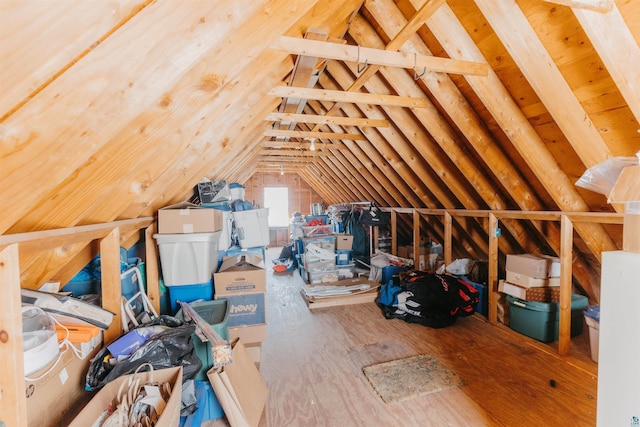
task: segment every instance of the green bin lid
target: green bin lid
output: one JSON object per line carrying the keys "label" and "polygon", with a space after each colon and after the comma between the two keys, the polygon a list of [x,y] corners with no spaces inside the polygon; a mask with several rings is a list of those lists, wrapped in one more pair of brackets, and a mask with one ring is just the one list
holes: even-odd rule
{"label": "green bin lid", "polygon": [[[559,302],[546,302],[528,301],[520,299],[507,295],[507,299],[510,305],[513,305],[531,310],[541,312],[554,312],[559,311]],[[588,303],[587,297],[577,294],[572,294],[571,310],[583,310],[587,307]]]}

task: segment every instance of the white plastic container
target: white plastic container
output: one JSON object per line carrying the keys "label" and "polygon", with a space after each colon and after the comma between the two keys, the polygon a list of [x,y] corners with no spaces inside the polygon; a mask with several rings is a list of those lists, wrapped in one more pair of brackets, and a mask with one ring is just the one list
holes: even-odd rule
{"label": "white plastic container", "polygon": [[269,212],[268,208],[257,209],[233,212],[234,224],[238,237],[239,245],[243,248],[248,248],[262,246],[268,246],[270,242],[268,218]]}
{"label": "white plastic container", "polygon": [[44,312],[41,308],[25,304],[22,308],[23,338],[24,362],[24,375],[29,375],[46,366],[58,356],[59,350],[55,324],[51,317]]}
{"label": "white plastic container", "polygon": [[217,267],[218,259],[218,248],[221,231],[211,233],[167,234],[153,234],[159,247],[162,274],[165,286],[187,285],[204,283],[210,281]]}
{"label": "white plastic container", "polygon": [[231,215],[231,211],[222,211],[223,215],[223,220],[221,234],[219,240],[218,250],[223,251],[227,250],[231,245],[231,232],[232,226]]}
{"label": "white plastic container", "polygon": [[585,320],[587,325],[589,329],[590,347],[590,351],[592,360],[597,363],[598,362],[599,342],[599,322],[591,317],[585,316]]}

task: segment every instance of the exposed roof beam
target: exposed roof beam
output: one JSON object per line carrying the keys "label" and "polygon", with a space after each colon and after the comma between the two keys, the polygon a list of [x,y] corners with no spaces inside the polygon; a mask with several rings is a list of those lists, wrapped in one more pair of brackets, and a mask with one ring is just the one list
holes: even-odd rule
{"label": "exposed roof beam", "polygon": [[310,156],[304,157],[298,157],[286,156],[278,157],[267,155],[269,156],[263,156],[257,157],[253,160],[258,164],[268,163],[271,164],[276,163],[295,164],[299,164],[301,165],[314,163],[318,161],[315,157]]}
{"label": "exposed roof beam", "polygon": [[582,161],[587,167],[591,167],[605,160],[611,153],[602,137],[560,71],[515,0],[502,0],[498,2],[491,0],[476,0],[476,4],[496,33],[526,78],[567,138]]}
{"label": "exposed roof beam", "polygon": [[428,99],[378,94],[317,89],[299,88],[284,86],[276,86],[268,92],[268,95],[285,98],[292,97],[321,100],[325,101],[340,102],[356,103],[414,108],[423,108],[429,105]]}
{"label": "exposed roof beam", "polygon": [[[412,36],[414,36],[417,31],[445,2],[445,0],[428,0],[421,6],[411,18],[386,46],[384,50],[391,51],[396,51]],[[361,87],[377,72],[380,67],[375,65],[367,67],[350,86],[347,91],[356,91]],[[326,112],[326,116],[332,116],[339,110],[340,104],[336,103]],[[318,130],[319,125],[316,125],[313,130]]]}
{"label": "exposed roof beam", "polygon": [[[311,143],[307,142],[296,142],[274,141],[265,141],[260,145],[264,148],[279,148],[292,149],[296,148],[300,149],[309,150],[311,149]],[[314,147],[318,150],[343,150],[347,148],[341,143],[326,143],[316,142]]]}
{"label": "exposed roof beam", "polygon": [[317,41],[293,37],[282,36],[270,47],[276,50],[281,50],[300,55],[306,55],[332,59],[384,66],[412,69],[419,74],[426,70],[437,72],[486,76],[489,68],[487,63],[464,61],[400,52],[383,50],[357,46]]}
{"label": "exposed roof beam", "polygon": [[614,5],[609,13],[604,14],[583,10],[574,9],[573,11],[614,81],[638,122],[640,122],[640,49],[619,10]]}
{"label": "exposed roof beam", "polygon": [[551,3],[569,6],[576,9],[585,9],[594,11],[602,13],[606,13],[612,10],[615,4],[613,0],[542,0]]}
{"label": "exposed roof beam", "polygon": [[327,151],[312,151],[306,150],[284,149],[264,149],[259,152],[260,155],[265,156],[271,156],[275,157],[286,156],[291,157],[300,156],[304,157],[323,156],[328,156],[333,155]]}
{"label": "exposed roof beam", "polygon": [[330,124],[347,125],[362,127],[388,127],[390,123],[386,120],[376,120],[367,118],[351,117],[329,116],[305,114],[277,113],[269,113],[265,118],[266,121],[289,121],[299,123]]}
{"label": "exposed roof beam", "polygon": [[[303,87],[313,87],[317,79],[317,67],[318,63],[323,61],[316,57],[305,55],[299,55],[296,60],[288,86]],[[282,113],[299,113],[303,111],[307,99],[287,98],[281,103],[279,111]],[[309,29],[305,35],[305,39],[320,41],[326,41],[329,35],[327,31],[318,29]],[[288,129],[293,130],[295,127],[295,123],[280,123],[278,127],[281,129]]]}
{"label": "exposed roof beam", "polygon": [[263,136],[280,137],[304,138],[333,139],[360,140],[366,140],[366,137],[360,134],[336,133],[312,131],[292,131],[272,129],[264,130]]}

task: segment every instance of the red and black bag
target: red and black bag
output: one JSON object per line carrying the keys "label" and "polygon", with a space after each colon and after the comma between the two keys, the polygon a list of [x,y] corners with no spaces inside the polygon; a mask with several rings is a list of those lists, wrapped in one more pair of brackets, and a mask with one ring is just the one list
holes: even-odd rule
{"label": "red and black bag", "polygon": [[411,270],[401,275],[400,286],[402,291],[397,294],[393,306],[384,306],[378,303],[386,318],[400,318],[410,323],[417,323],[436,328],[446,327],[454,323],[458,317],[470,315],[474,313],[479,301],[479,293],[474,287],[464,281],[452,276],[434,274],[422,271]]}

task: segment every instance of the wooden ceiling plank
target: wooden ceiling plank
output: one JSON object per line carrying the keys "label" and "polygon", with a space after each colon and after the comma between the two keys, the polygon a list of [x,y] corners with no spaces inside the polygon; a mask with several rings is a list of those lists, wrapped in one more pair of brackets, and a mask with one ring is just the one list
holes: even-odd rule
{"label": "wooden ceiling plank", "polygon": [[293,97],[328,101],[369,104],[413,108],[420,108],[426,105],[424,98],[415,98],[401,97],[392,95],[339,91],[331,91],[320,89],[298,88],[283,86],[276,86],[269,91],[267,95],[284,98]]}
{"label": "wooden ceiling plank", "polygon": [[[316,57],[301,54],[297,56],[288,85],[296,87],[313,87],[317,79],[317,65],[320,60]],[[282,113],[299,113],[303,110],[306,103],[306,99],[294,98],[284,98],[279,110]],[[327,30],[313,29],[309,29],[305,34],[305,40],[326,41],[329,35]],[[295,123],[278,123],[276,127],[279,129],[286,129],[293,130],[295,127]]]}
{"label": "wooden ceiling plank", "polygon": [[[388,128],[376,129],[382,139],[371,145],[383,155],[397,169],[412,188],[418,189],[416,193],[428,207],[441,207],[441,200],[449,206],[455,206],[446,193],[440,190],[440,183],[433,178],[433,174],[426,164],[418,159],[415,152],[404,138],[398,133],[397,124]],[[330,88],[336,88],[335,83],[339,84],[336,89],[349,87],[354,79],[346,73],[336,73],[333,77],[336,83],[324,80],[322,84]],[[375,106],[367,105],[359,108],[363,115],[372,118],[386,117],[381,110]],[[356,107],[351,104],[345,104],[341,106],[349,115]],[[337,64],[328,64],[328,67],[339,69],[345,65]]]}
{"label": "wooden ceiling plank", "polygon": [[[417,31],[425,22],[434,13],[445,3],[445,0],[427,0],[416,12],[406,24],[387,45],[385,49],[389,51],[397,51],[410,37],[414,36]],[[365,82],[375,74],[380,67],[375,65],[367,67],[358,77],[347,90],[350,91],[356,91],[363,86]],[[341,103],[336,103],[326,111],[326,116],[330,116],[339,109]]]}
{"label": "wooden ceiling plank", "polygon": [[381,172],[377,165],[359,150],[360,153],[349,151],[343,152],[346,160],[355,165],[360,164],[361,166],[357,169],[361,177],[373,185],[374,191],[377,189],[377,193],[384,199],[384,204],[381,200],[377,203],[387,206],[406,206],[410,205],[404,193],[398,188],[394,186],[388,176]]}
{"label": "wooden ceiling plank", "polygon": [[[0,222],[0,233],[5,231],[42,200],[46,200],[56,186],[77,170],[137,115],[156,101],[159,93],[163,93],[175,85],[177,79],[200,61],[207,50],[217,40],[225,38],[230,25],[244,18],[234,11],[239,6],[216,2],[190,2],[177,9],[172,3],[158,2],[150,4],[137,14],[136,22],[145,24],[123,26],[34,96],[31,100],[2,123],[4,137],[22,148],[3,155],[4,177],[13,184],[0,187],[0,205],[14,207],[4,213]],[[49,159],[50,167],[44,168],[35,158]],[[29,185],[38,175],[42,175],[38,186]],[[249,10],[256,7],[248,0],[245,7]],[[65,161],[59,161],[63,152]],[[207,25],[199,25],[204,19]],[[121,66],[124,60],[128,66]]]}
{"label": "wooden ceiling plank", "polygon": [[[346,141],[342,144],[347,148],[358,158],[366,158],[390,180],[393,187],[403,194],[407,201],[407,206],[418,207],[423,207],[427,197],[421,187],[422,183],[416,179],[413,183],[414,187],[410,187],[400,174],[410,172],[405,162],[396,156],[394,151],[387,148],[386,152],[389,160],[380,153],[388,143],[379,133],[371,129],[364,129],[363,131],[367,137],[367,142],[361,143]],[[343,104],[341,110],[333,113],[338,114],[360,113],[356,108],[350,104]],[[314,108],[314,102],[310,102],[307,108]],[[342,117],[336,115],[333,117]],[[414,176],[411,172],[409,175]]]}
{"label": "wooden ceiling plank", "polygon": [[283,149],[262,149],[259,154],[263,157],[267,156],[276,157],[280,157],[285,156],[293,158],[298,157],[313,157],[328,156],[333,155],[327,151],[321,151],[317,150],[313,151],[307,150]]}
{"label": "wooden ceiling plank", "polygon": [[447,58],[443,58],[392,51],[382,50],[365,47],[309,40],[301,38],[283,36],[270,48],[281,50],[300,55],[308,55],[323,58],[369,64],[374,65],[414,69],[418,73],[422,70],[429,70],[433,72],[486,76],[489,68],[487,63],[478,63],[466,61],[458,61]]}
{"label": "wooden ceiling plank", "polygon": [[[311,146],[310,142],[272,141],[268,140],[261,143],[261,146],[264,148],[299,149],[306,150],[310,150]],[[315,142],[314,145],[317,150],[343,150],[346,148],[342,142],[336,143],[329,143]]]}
{"label": "wooden ceiling plank", "polygon": [[276,137],[307,138],[314,138],[326,140],[336,139],[339,140],[365,140],[364,136],[360,134],[336,133],[325,132],[309,131],[293,131],[273,129],[268,129],[263,132],[263,136]]}
{"label": "wooden ceiling plank", "polygon": [[[477,161],[469,156],[460,146],[457,134],[436,108],[432,104],[431,108],[417,109],[413,111],[414,115],[424,126],[466,179],[476,190],[491,209],[507,209],[507,202],[493,184],[478,166]],[[400,70],[385,68],[379,72],[394,88],[397,93],[409,96],[422,92],[422,90],[410,76]],[[356,38],[356,42],[365,42],[371,45],[375,44],[377,36],[372,29],[361,19],[353,21],[351,26],[354,30],[354,37],[362,37],[369,36],[365,39]],[[524,236],[528,233],[519,222],[508,229],[513,236]],[[533,239],[519,239],[525,249],[528,243],[535,245]],[[531,189],[526,189],[530,193],[526,198],[535,197]],[[501,156],[504,162],[510,163],[506,156]],[[468,133],[466,128],[462,127],[461,132]],[[472,208],[462,201],[467,208]]]}
{"label": "wooden ceiling plank", "polygon": [[587,168],[594,166],[611,156],[611,152],[593,123],[576,97],[515,0],[504,0],[497,2],[490,0],[476,0],[476,4],[492,27],[523,74]]}
{"label": "wooden ceiling plank", "polygon": [[636,119],[640,124],[640,48],[614,2],[610,0],[612,4],[611,10],[607,13],[597,13],[587,10],[573,9],[574,13],[606,67]]}
{"label": "wooden ceiling plank", "polygon": [[356,117],[330,116],[315,114],[305,114],[277,113],[273,112],[264,117],[266,121],[288,121],[300,123],[331,124],[348,125],[362,127],[388,127],[389,123],[388,120],[374,120],[366,118]]}
{"label": "wooden ceiling plank", "polygon": [[[468,82],[485,104],[535,174],[560,208],[566,211],[589,211],[588,207],[564,172],[559,168],[539,136],[522,113],[496,75],[491,70],[487,79],[468,78]],[[428,26],[451,55],[479,60],[483,56],[448,6],[444,6],[427,22]],[[599,256],[602,250],[615,250],[616,246],[602,227],[594,224],[576,224],[575,228],[593,253]],[[600,295],[595,283],[591,282],[593,295]]]}
{"label": "wooden ceiling plank", "polygon": [[[433,175],[439,178],[434,179],[432,191],[437,195],[444,207],[458,207],[464,200],[468,208],[478,208],[476,200],[478,198],[464,182],[460,174],[456,171],[452,170],[440,148],[425,134],[423,129],[417,125],[410,111],[406,109],[388,109],[382,108],[389,119],[393,121],[403,140],[407,141],[412,156],[431,170]],[[348,81],[348,74],[345,69],[346,64],[331,62],[327,68],[333,78],[342,81]],[[385,83],[375,74],[365,85],[368,90],[374,92],[385,87]],[[447,188],[455,198],[449,197],[443,189]],[[403,154],[403,159],[409,156]],[[396,145],[394,140],[394,149]]]}
{"label": "wooden ceiling plank", "polygon": [[576,10],[582,9],[587,10],[598,12],[604,14],[611,11],[615,8],[615,4],[614,0],[542,0],[551,3],[568,6]]}
{"label": "wooden ceiling plank", "polygon": [[151,2],[147,0],[134,1],[124,0],[116,0],[112,2],[79,2],[73,1],[50,4],[46,7],[39,7],[38,0],[24,1],[0,1],[0,57],[3,63],[0,72],[0,123],[22,106],[90,51],[96,45],[104,40],[116,29],[123,25]]}
{"label": "wooden ceiling plank", "polygon": [[[444,78],[423,80],[437,100],[442,105],[461,131],[487,164],[490,171],[495,174],[499,181],[518,185],[504,186],[510,192],[512,197],[524,210],[540,210],[544,209],[537,195],[494,142],[479,118],[450,79],[445,75]],[[455,137],[447,124],[440,120],[435,119],[438,114],[429,115],[430,109],[413,110],[416,116],[434,136],[441,145],[445,153],[456,157],[461,154],[455,147],[456,142],[448,140]],[[478,178],[469,164],[463,163],[463,171],[478,187],[484,199],[495,209],[500,206],[500,199],[487,195],[493,190],[493,185],[484,182],[484,177]],[[379,9],[369,8],[375,16],[392,17],[399,11],[389,3],[384,7],[378,2]],[[577,277],[583,282],[590,282],[591,274],[585,264],[578,262],[576,266]],[[383,73],[392,85],[397,85],[405,76],[401,76],[392,69],[385,69]],[[544,233],[550,236],[552,247],[559,249],[559,233]],[[413,39],[409,47],[418,50],[427,48],[419,40]],[[512,228],[513,236],[521,236],[525,234],[521,227]],[[453,162],[468,162],[467,155],[463,155]],[[402,28],[402,20],[397,16],[396,28]],[[444,37],[462,37],[462,31],[453,35]],[[393,34],[394,28],[387,28],[387,33]],[[584,266],[583,275],[578,271],[580,266]],[[396,90],[406,94],[402,88],[396,86]],[[387,18],[383,23],[388,24],[393,21]],[[527,248],[527,243],[521,241],[522,246]],[[367,33],[359,28],[358,33]],[[404,79],[409,87],[408,79]],[[393,78],[390,74],[397,74]],[[352,26],[357,25],[355,21]]]}
{"label": "wooden ceiling plank", "polygon": [[[307,179],[312,188],[326,199],[330,200],[333,194],[339,194],[343,201],[354,200],[356,188],[352,186],[348,186],[341,177],[337,176],[335,171],[325,165],[315,164],[306,168],[307,175]],[[331,186],[327,185],[328,182],[333,182]]]}
{"label": "wooden ceiling plank", "polygon": [[342,151],[340,155],[334,157],[334,162],[340,162],[345,168],[348,173],[352,174],[353,178],[350,183],[366,189],[371,195],[371,200],[383,206],[394,206],[398,205],[396,198],[392,195],[393,189],[386,186],[378,180],[369,168],[363,163],[362,159],[358,158],[349,151]]}

